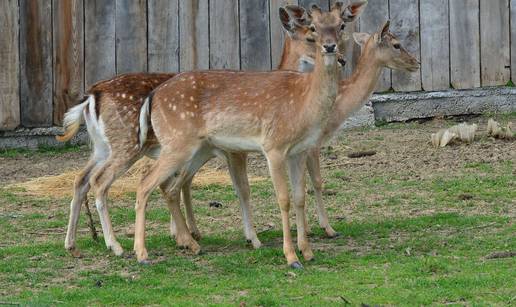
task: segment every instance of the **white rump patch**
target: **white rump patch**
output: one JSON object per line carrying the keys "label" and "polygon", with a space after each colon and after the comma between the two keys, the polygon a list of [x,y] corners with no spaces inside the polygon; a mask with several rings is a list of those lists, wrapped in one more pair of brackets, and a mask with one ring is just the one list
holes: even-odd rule
{"label": "white rump patch", "polygon": [[149,119],[148,121],[150,106],[150,101],[148,97],[146,97],[144,103],[140,110],[139,122],[140,126],[139,140],[140,148],[142,148],[146,140],[149,127]]}

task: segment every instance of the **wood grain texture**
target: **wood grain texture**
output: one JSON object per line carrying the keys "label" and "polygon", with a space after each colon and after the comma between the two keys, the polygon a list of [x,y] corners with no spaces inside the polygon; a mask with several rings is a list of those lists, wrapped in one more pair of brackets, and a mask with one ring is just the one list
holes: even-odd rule
{"label": "wood grain texture", "polygon": [[0,34],[0,47],[0,68],[0,130],[11,130],[17,127],[20,123],[20,100],[19,91],[20,89],[19,78],[19,15],[18,0],[4,0],[0,2]]}
{"label": "wood grain texture", "polygon": [[179,1],[180,54],[180,71],[201,70],[209,69],[210,65],[210,48],[209,25],[209,0],[191,0],[189,1]]}
{"label": "wood grain texture", "polygon": [[456,89],[464,89],[478,87],[480,86],[480,46],[479,23],[479,5],[478,1],[464,0],[452,0],[450,3],[450,48],[451,82],[452,86]]}
{"label": "wood grain texture", "polygon": [[215,1],[210,1],[210,69],[240,69],[240,50],[239,27],[239,21],[238,0],[219,0]]}
{"label": "wood grain texture", "polygon": [[272,68],[277,68],[280,62],[283,51],[284,41],[286,33],[281,24],[279,17],[279,8],[291,4],[298,5],[298,0],[269,0],[270,16],[270,32],[271,54],[271,64]]}
{"label": "wood grain texture", "polygon": [[115,0],[88,0],[84,2],[85,16],[85,88],[87,88],[99,80],[111,78],[116,74],[115,52]]}
{"label": "wood grain texture", "polygon": [[428,91],[443,90],[450,88],[450,79],[449,20],[449,0],[421,0],[420,4],[421,28],[421,65],[422,85],[423,89]]}
{"label": "wood grain texture", "polygon": [[[391,32],[395,34],[409,52],[419,59],[420,57],[420,38],[419,15],[419,9],[418,0],[389,0],[390,8]],[[401,71],[392,71],[392,88],[397,91],[404,92],[421,90],[421,75],[420,71],[412,73]]]}
{"label": "wood grain texture", "polygon": [[[360,32],[365,32],[371,34],[377,32],[382,25],[389,19],[389,5],[388,1],[382,0],[369,0],[367,7],[361,16],[359,21],[360,27]],[[384,69],[380,77],[376,88],[376,92],[384,92],[390,90],[391,86],[391,69]],[[353,40],[352,36],[349,40]]]}
{"label": "wood grain texture", "polygon": [[147,71],[147,4],[146,0],[116,0],[116,68],[117,74],[132,72],[140,72]]}
{"label": "wood grain texture", "polygon": [[179,7],[178,0],[148,0],[148,69],[152,72],[175,72],[179,70]]}
{"label": "wood grain texture", "polygon": [[241,57],[241,70],[248,70],[267,71],[271,69],[271,56],[269,28],[269,5],[267,1],[240,1],[240,35]]}
{"label": "wood grain texture", "polygon": [[509,21],[510,15],[509,4],[509,0],[500,0],[494,1],[484,0],[480,0],[480,22],[481,62],[481,82],[482,86],[490,86],[505,85],[510,79],[510,26]]}
{"label": "wood grain texture", "polygon": [[511,80],[516,83],[516,0],[511,0],[510,3],[510,20],[511,28],[510,26],[511,38]]}
{"label": "wood grain texture", "polygon": [[83,41],[84,37],[83,24],[83,0],[71,0],[67,1],[53,0],[53,60],[54,89],[53,104],[53,121],[55,125],[61,125],[64,114],[68,109],[76,104],[83,95],[84,77],[84,68],[83,64],[84,48]]}
{"label": "wood grain texture", "polygon": [[52,19],[51,0],[42,0],[38,1],[22,0],[20,3],[20,44],[21,52],[20,56],[21,60],[21,122],[24,127],[46,127],[51,126],[53,122],[52,103]]}

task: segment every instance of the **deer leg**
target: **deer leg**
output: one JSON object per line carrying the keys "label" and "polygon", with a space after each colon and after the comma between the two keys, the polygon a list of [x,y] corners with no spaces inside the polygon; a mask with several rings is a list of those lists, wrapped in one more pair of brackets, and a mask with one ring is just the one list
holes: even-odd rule
{"label": "deer leg", "polygon": [[89,181],[91,175],[93,170],[99,163],[94,156],[92,156],[85,167],[76,177],[74,183],[74,195],[70,205],[70,213],[66,236],[65,241],[65,249],[71,251],[75,256],[79,256],[78,250],[76,248],[76,236],[80,213],[81,207],[87,196],[87,194],[90,188]]}
{"label": "deer leg", "polygon": [[323,204],[322,192],[323,184],[320,167],[320,160],[319,162],[320,153],[318,147],[317,150],[309,151],[307,159],[307,166],[310,177],[313,185],[316,204],[316,209],[318,216],[320,226],[325,232],[328,238],[336,238],[339,234],[330,226],[328,219],[328,215],[326,210]]}
{"label": "deer leg", "polygon": [[107,197],[108,191],[114,181],[129,168],[130,162],[124,159],[122,160],[109,159],[91,179],[91,186],[94,187],[96,194],[95,204],[99,215],[104,237],[105,243],[108,249],[111,249],[117,256],[121,256],[123,253],[123,249],[117,240],[114,232],[108,210],[107,201]]}
{"label": "deer leg", "polygon": [[184,183],[182,187],[182,194],[185,207],[187,222],[188,228],[194,239],[199,240],[201,239],[201,235],[199,230],[197,227],[192,205],[191,188],[193,177],[189,177]]}
{"label": "deer leg", "polygon": [[252,243],[253,247],[257,249],[261,247],[261,243],[257,236],[254,226],[252,214],[252,210],[249,199],[250,199],[250,190],[247,173],[247,154],[228,153],[226,157],[228,163],[230,175],[233,183],[234,188],[239,199],[240,203],[242,218],[244,225],[244,230],[245,236],[248,242]]}
{"label": "deer leg", "polygon": [[177,246],[181,248],[189,248],[194,254],[198,254],[201,250],[200,246],[194,238],[193,238],[189,228],[184,219],[184,217],[180,209],[180,192],[184,185],[182,180],[179,181],[173,178],[169,178],[159,186],[166,200],[176,228],[176,233],[175,237]]}
{"label": "deer leg", "polygon": [[[191,156],[189,153],[194,152],[195,146],[182,146],[178,142],[174,142],[174,148],[181,148],[182,152],[172,151],[168,151],[163,147],[160,156],[156,163],[150,169],[147,175],[144,176],[138,187],[135,207],[136,215],[135,227],[134,248],[137,259],[140,263],[148,263],[148,255],[145,246],[145,211],[148,199],[152,191],[170,178],[176,171],[180,170],[185,163]],[[191,237],[186,225],[177,200],[171,203],[167,201],[171,210],[177,226],[177,234],[176,239],[183,236],[185,232]]]}
{"label": "deer leg", "polygon": [[275,191],[278,204],[280,208],[282,221],[283,239],[283,250],[289,266],[297,269],[302,267],[295,252],[290,231],[289,214],[290,206],[288,185],[286,173],[286,169],[285,156],[284,152],[276,151],[270,151],[266,153],[270,172]]}
{"label": "deer leg", "polygon": [[293,200],[296,213],[297,239],[298,247],[306,261],[313,260],[313,253],[310,246],[305,228],[306,217],[305,216],[305,197],[306,193],[305,186],[305,177],[306,155],[307,154],[303,153],[288,158],[288,164],[289,174],[292,188]]}
{"label": "deer leg", "polygon": [[[209,147],[203,145],[195,154],[187,165],[183,169],[180,173],[179,178],[176,178],[176,182],[183,181],[182,189],[187,217],[187,223],[191,233],[198,241],[201,237],[200,233],[197,227],[193,211],[191,199],[191,184],[194,176],[204,164],[215,156]],[[172,237],[175,237],[176,231],[176,227],[173,216],[171,216],[170,230]]]}

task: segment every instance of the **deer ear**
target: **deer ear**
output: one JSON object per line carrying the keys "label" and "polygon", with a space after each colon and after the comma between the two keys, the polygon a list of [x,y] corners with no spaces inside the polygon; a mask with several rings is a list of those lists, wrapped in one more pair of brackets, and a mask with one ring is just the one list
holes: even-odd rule
{"label": "deer ear", "polygon": [[390,20],[387,20],[384,25],[380,28],[379,35],[380,39],[382,39],[389,33],[390,27]]}
{"label": "deer ear", "polygon": [[367,6],[368,3],[367,0],[361,0],[350,4],[345,8],[342,10],[341,17],[344,22],[352,22],[356,20],[363,12]]}
{"label": "deer ear", "polygon": [[282,7],[280,7],[279,10],[279,15],[280,19],[283,29],[289,33],[293,33],[293,25],[292,25],[290,16],[286,10]]}
{"label": "deer ear", "polygon": [[353,37],[356,43],[362,48],[363,48],[371,36],[367,33],[361,33],[355,32],[357,33],[353,33]]}
{"label": "deer ear", "polygon": [[309,16],[313,16],[315,14],[319,16],[322,14],[322,10],[321,9],[318,5],[314,4],[312,4],[309,14]]}

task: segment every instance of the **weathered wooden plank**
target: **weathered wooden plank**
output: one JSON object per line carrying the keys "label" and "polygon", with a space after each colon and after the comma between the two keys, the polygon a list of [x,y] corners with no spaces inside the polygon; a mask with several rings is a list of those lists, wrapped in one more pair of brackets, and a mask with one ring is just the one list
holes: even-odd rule
{"label": "weathered wooden plank", "polygon": [[38,1],[22,0],[20,3],[20,28],[21,68],[21,122],[24,127],[44,127],[51,126],[53,121],[52,106],[52,19],[51,0],[42,0]]}
{"label": "weathered wooden plank", "polygon": [[[359,22],[361,32],[366,32],[371,34],[377,32],[382,25],[389,19],[389,5],[388,1],[384,0],[369,0],[367,7],[361,16]],[[376,88],[376,92],[384,92],[390,90],[391,86],[391,71],[385,68],[381,75]],[[352,36],[349,42],[354,44]]]}
{"label": "weathered wooden plank", "polygon": [[[394,34],[396,34],[407,50],[419,59],[420,57],[420,40],[419,11],[418,0],[389,0],[390,8],[391,30]],[[410,73],[403,71],[392,71],[392,88],[397,91],[416,91],[421,90],[421,75],[420,71]]]}
{"label": "weathered wooden plank", "polygon": [[267,1],[245,1],[240,1],[239,10],[240,8],[240,34],[241,56],[241,70],[255,70],[266,71],[271,69],[271,58],[269,22],[269,5]]}
{"label": "weathered wooden plank", "polygon": [[451,76],[451,84],[456,89],[462,89],[480,87],[480,46],[479,23],[479,5],[478,1],[464,0],[453,0],[449,2],[450,12],[450,54]]}
{"label": "weathered wooden plank", "polygon": [[500,0],[494,1],[484,0],[480,0],[480,31],[481,53],[481,80],[482,86],[491,86],[504,85],[510,80],[510,32],[509,17],[510,13],[509,6],[509,0]]}
{"label": "weathered wooden plank", "polygon": [[210,63],[209,16],[209,0],[192,0],[190,1],[179,1],[179,11],[180,47],[180,70],[183,71],[209,69]]}
{"label": "weathered wooden plank", "polygon": [[329,9],[330,5],[330,1],[328,0],[299,0],[299,5],[300,5],[307,9],[310,9],[311,5],[314,4],[318,5],[321,8],[326,11]]}
{"label": "weathered wooden plank", "polygon": [[146,0],[116,0],[116,68],[117,74],[132,72],[138,72],[147,71],[147,4]]}
{"label": "weathered wooden plank", "polygon": [[514,82],[512,83],[516,82],[516,0],[511,0],[510,5],[510,18],[511,46],[511,80]]}
{"label": "weathered wooden plank", "polygon": [[88,0],[84,2],[85,16],[85,87],[87,88],[99,80],[110,78],[116,74],[115,52],[115,0]]}
{"label": "weathered wooden plank", "polygon": [[299,1],[295,0],[269,0],[270,12],[270,21],[271,53],[271,62],[272,68],[276,68],[279,65],[283,51],[284,41],[286,35],[279,18],[279,8],[290,4],[297,5]]}
{"label": "weathered wooden plank", "polygon": [[215,69],[240,69],[240,54],[239,31],[239,23],[238,0],[219,0],[210,2],[210,68]]}
{"label": "weathered wooden plank", "polygon": [[18,0],[8,0],[6,1],[0,1],[0,34],[0,47],[0,68],[0,130],[10,130],[16,128],[20,123],[20,100],[19,91],[20,89],[19,78],[19,13]]}
{"label": "weathered wooden plank", "polygon": [[178,0],[148,0],[148,59],[149,71],[156,72],[171,72],[179,70],[179,13]]}
{"label": "weathered wooden plank", "polygon": [[76,104],[83,94],[84,78],[84,65],[83,61],[84,49],[83,41],[84,37],[83,24],[83,0],[71,0],[65,1],[57,0],[53,0],[53,17],[54,21],[53,30],[53,72],[54,76],[53,117],[54,124],[61,125],[64,114],[69,108]]}
{"label": "weathered wooden plank", "polygon": [[428,91],[449,89],[450,85],[449,44],[449,0],[421,0],[420,6],[421,30],[421,64],[422,86],[424,90]]}

